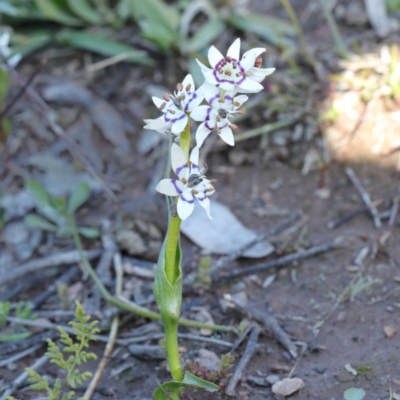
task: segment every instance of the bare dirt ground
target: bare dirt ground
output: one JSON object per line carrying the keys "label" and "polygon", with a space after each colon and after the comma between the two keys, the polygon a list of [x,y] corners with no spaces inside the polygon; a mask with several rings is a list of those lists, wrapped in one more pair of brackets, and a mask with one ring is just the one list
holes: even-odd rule
{"label": "bare dirt ground", "polygon": [[[244,371],[233,399],[278,399],[264,379],[270,375],[297,377],[304,381],[304,387],[289,398],[341,400],[346,389],[363,388],[368,400],[400,399],[400,316],[400,232],[397,214],[399,181],[397,148],[400,142],[399,99],[394,100],[384,91],[376,92],[388,83],[382,81],[383,72],[357,66],[361,59],[384,65],[388,49],[395,38],[382,43],[377,41],[367,26],[341,25],[346,41],[359,40],[361,58],[343,65],[332,51],[328,27],[320,16],[316,22],[302,1],[293,2],[299,15],[305,18],[305,36],[317,59],[324,68],[324,79],[318,80],[308,66],[299,65],[303,72],[299,75],[271,49],[266,53],[277,60],[278,73],[269,80],[266,97],[249,112],[249,117],[238,126],[244,131],[272,121],[276,116],[268,102],[283,86],[292,99],[298,96],[296,106],[289,102],[288,113],[305,112],[294,126],[238,143],[234,150],[223,147],[208,153],[209,175],[218,180],[217,199],[231,210],[245,226],[259,233],[274,226],[294,211],[301,210],[303,216],[296,228],[270,238],[277,251],[266,258],[254,260],[242,258],[231,263],[224,271],[247,267],[305,249],[339,236],[343,238],[340,247],[302,261],[225,282],[214,282],[206,290],[192,289],[185,294],[182,310],[184,318],[198,318],[203,311],[219,324],[237,326],[248,317],[232,309],[223,308],[223,295],[229,293],[247,299],[248,305],[275,316],[283,329],[295,344],[300,356],[295,359],[265,330],[260,334],[258,351]],[[69,136],[80,145],[117,197],[116,202],[92,179],[92,195],[76,218],[83,225],[104,227],[104,219],[111,224],[111,232],[124,256],[132,243],[144,242],[145,251],[135,247],[135,259],[154,261],[166,227],[165,203],[152,189],[165,172],[165,141],[151,152],[139,150],[147,141],[140,135],[143,118],[151,116],[150,95],[167,87],[171,89],[185,71],[173,57],[160,59],[164,72],[119,64],[91,75],[80,74],[85,60],[81,54],[66,54],[50,49],[25,61],[20,68],[20,76],[29,76],[41,57],[49,61],[33,82],[34,88],[46,98]],[[63,195],[85,169],[83,165],[72,158],[64,141],[50,131],[29,98],[20,99],[11,117],[15,133],[2,157],[7,162],[2,170],[2,193],[16,195],[28,179],[41,180]],[[92,399],[149,400],[158,383],[168,379],[165,361],[151,361],[133,357],[125,346],[117,346]],[[84,273],[68,284],[68,301],[79,298],[89,312],[106,323],[108,310]],[[382,226],[377,229],[368,209],[332,230],[327,227],[329,222],[363,207],[363,203],[346,174],[346,167],[352,168],[371,200],[384,199],[378,205]],[[65,269],[53,268],[54,274],[44,280],[39,273],[21,278],[22,282],[36,279],[36,284],[12,293],[18,282],[7,285],[2,295],[14,302],[31,300],[46,289]],[[21,215],[6,222],[3,230],[0,271],[5,276],[20,264],[16,243],[5,238],[6,226],[21,221]],[[29,356],[0,368],[0,387],[8,384],[43,354],[44,345]],[[144,301],[151,295],[152,281],[127,273],[123,288],[134,301]],[[50,252],[72,250],[72,240],[55,240],[52,234],[42,235],[30,258],[38,258]],[[209,349],[219,356],[230,350],[216,345],[181,339],[182,357],[185,361],[197,359],[199,348]],[[183,237],[184,273],[196,271],[200,260],[208,253]],[[48,311],[65,310],[59,295],[54,294],[36,311],[52,322],[63,323],[69,318],[49,316]],[[78,95],[89,89],[104,118],[99,124]],[[120,329],[118,337],[123,338],[150,321],[131,316]],[[222,391],[216,394],[187,392],[186,399],[229,399]],[[250,6],[257,11],[273,12],[285,18],[284,10],[254,1]],[[44,396],[22,388],[13,393],[19,399],[36,399]],[[232,333],[213,333],[212,338],[233,342],[237,337]],[[138,236],[125,242],[117,234],[135,229]],[[102,248],[100,239],[85,241],[85,249]],[[221,48],[231,41],[232,33],[225,33],[217,46]],[[245,340],[234,353],[237,364],[246,347]],[[53,366],[47,364],[40,371],[57,377]],[[96,343],[92,349],[101,357],[105,343]],[[112,289],[115,278],[109,270],[106,284]],[[275,102],[284,104],[280,117],[285,113],[285,99],[283,95]],[[198,330],[181,327],[181,332],[199,334]],[[139,220],[145,226],[141,230],[133,224]],[[92,362],[89,369],[95,372],[98,363]],[[158,340],[147,340],[145,344],[157,344]],[[202,370],[203,377],[208,377],[209,371]],[[10,97],[18,90],[12,86]],[[150,301],[147,306],[156,309]]]}

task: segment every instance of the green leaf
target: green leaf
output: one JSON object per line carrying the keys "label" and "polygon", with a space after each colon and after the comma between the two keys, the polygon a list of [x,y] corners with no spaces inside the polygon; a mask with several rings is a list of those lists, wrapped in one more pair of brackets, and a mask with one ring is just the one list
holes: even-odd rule
{"label": "green leaf", "polygon": [[34,228],[40,229],[42,230],[53,231],[53,232],[57,230],[57,227],[38,215],[30,214],[31,215],[27,215],[24,219],[25,223]]}
{"label": "green leaf", "polygon": [[81,32],[69,30],[63,30],[57,34],[56,39],[59,41],[72,47],[93,52],[109,57],[121,55],[126,55],[123,61],[148,65],[153,65],[154,63],[152,59],[148,57],[146,52],[137,50],[127,45],[105,39],[95,35],[85,32]]}
{"label": "green leaf", "polygon": [[0,67],[0,109],[1,111],[1,106],[3,103],[5,99],[8,92],[9,82],[9,75],[7,70]]}
{"label": "green leaf", "polygon": [[1,3],[0,1],[0,14],[14,16],[18,14],[18,9],[11,4],[7,2],[2,1]]}
{"label": "green leaf", "polygon": [[89,24],[94,25],[101,25],[104,21],[103,17],[98,13],[96,9],[92,7],[90,1],[86,0],[67,0],[68,5],[72,12],[78,17]]}
{"label": "green leaf", "polygon": [[399,12],[400,10],[400,0],[385,0],[386,7],[389,13],[395,12]]}
{"label": "green leaf", "polygon": [[179,270],[179,275],[173,286],[169,282],[165,273],[165,256],[166,240],[165,240],[159,255],[157,266],[155,279],[153,288],[153,292],[157,303],[158,304],[164,325],[168,325],[172,319],[173,322],[179,318],[182,298],[182,282],[181,259],[181,252],[180,243],[177,244],[177,253],[176,266]]}
{"label": "green leaf", "polygon": [[10,136],[11,132],[11,123],[9,118],[4,116],[0,122],[0,142],[1,144],[3,139],[4,141]]}
{"label": "green leaf", "polygon": [[295,31],[291,25],[286,21],[273,17],[268,17],[260,15],[254,15],[250,14],[246,15],[240,15],[240,16],[232,14],[228,18],[228,22],[236,28],[245,31],[253,32],[254,33],[271,44],[279,48],[294,47],[294,42],[284,37],[284,36],[295,36]]}
{"label": "green leaf", "polygon": [[16,341],[22,340],[27,338],[32,334],[29,332],[24,332],[20,333],[2,334],[0,334],[0,343],[2,343]]}
{"label": "green leaf", "polygon": [[74,17],[68,12],[66,11],[54,1],[50,0],[34,0],[37,6],[44,15],[44,16],[53,21],[69,26],[79,26],[83,25],[80,20]]}
{"label": "green leaf", "polygon": [[344,393],[344,400],[362,400],[366,394],[366,393],[363,389],[351,388],[349,389],[347,389]]}
{"label": "green leaf", "polygon": [[79,233],[83,236],[87,238],[96,238],[100,236],[100,232],[97,228],[87,227],[79,227],[78,230]]}
{"label": "green leaf", "polygon": [[49,30],[37,30],[35,31],[30,31],[26,34],[18,34],[12,36],[12,40],[14,44],[13,50],[10,56],[12,56],[15,54],[20,54],[24,57],[44,47],[51,42],[53,33]]}
{"label": "green leaf", "polygon": [[116,12],[119,18],[123,21],[124,21],[128,20],[131,14],[130,9],[130,0],[120,0],[117,5],[116,8]]}
{"label": "green leaf", "polygon": [[197,389],[201,389],[205,390],[209,392],[214,392],[219,390],[219,386],[218,386],[213,383],[200,378],[186,371],[182,382],[173,381],[164,383],[154,392],[153,396],[154,400],[170,400],[170,393],[179,391],[186,387]]}
{"label": "green leaf", "polygon": [[140,0],[130,0],[131,11],[133,16],[140,26],[144,37],[158,45],[163,51],[171,50],[171,47],[179,41],[180,37],[178,31],[180,16],[176,8],[166,5],[163,1],[157,0],[148,0],[144,1]]}
{"label": "green leaf", "polygon": [[219,390],[219,386],[213,383],[198,377],[194,375],[187,371],[186,370],[182,383],[191,387],[201,389],[207,390],[209,392],[214,392],[218,390]]}
{"label": "green leaf", "polygon": [[165,1],[159,0],[131,0],[131,8],[133,16],[139,23],[142,18],[147,19],[152,22],[152,25],[157,26],[164,26],[172,32],[176,32],[178,28],[180,19],[180,15],[178,11],[175,7],[167,5]]}
{"label": "green leaf", "polygon": [[50,200],[50,196],[44,188],[43,186],[38,183],[34,181],[29,181],[25,184],[27,189],[31,194],[35,200],[39,208],[40,207],[49,206],[51,207]]}
{"label": "green leaf", "polygon": [[201,50],[206,47],[221,34],[225,27],[224,23],[218,15],[215,15],[205,23],[202,26],[194,35],[183,44],[183,51],[188,52],[196,52]]}
{"label": "green leaf", "polygon": [[90,191],[89,187],[86,183],[82,182],[79,182],[75,187],[71,193],[68,200],[67,212],[72,215],[80,206],[86,202],[89,197],[90,193]]}

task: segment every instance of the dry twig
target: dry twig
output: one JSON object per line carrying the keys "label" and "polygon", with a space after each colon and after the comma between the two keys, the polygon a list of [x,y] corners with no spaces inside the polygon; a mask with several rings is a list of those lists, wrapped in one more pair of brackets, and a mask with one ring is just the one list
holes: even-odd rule
{"label": "dry twig", "polygon": [[220,276],[215,278],[215,280],[228,280],[236,278],[240,276],[253,274],[267,270],[273,268],[282,266],[290,263],[308,258],[313,256],[336,248],[340,246],[343,240],[344,239],[340,236],[336,238],[325,242],[319,245],[314,246],[306,250],[287,255],[271,261],[264,263],[257,264],[250,267],[234,269],[233,271]]}
{"label": "dry twig", "polygon": [[[10,269],[0,282],[0,286],[6,285],[14,280],[33,272],[46,268],[57,266],[64,264],[69,264],[78,263],[80,260],[80,253],[76,250],[69,251],[60,253],[59,252],[42,258],[33,260]],[[101,250],[90,250],[84,252],[85,257],[86,257],[90,260],[98,257],[102,252]]]}
{"label": "dry twig", "polygon": [[381,222],[378,211],[372,202],[370,197],[363,187],[352,168],[348,167],[346,169],[346,174],[354,186],[356,190],[360,197],[368,208],[373,218],[376,229],[381,227]]}
{"label": "dry twig", "polygon": [[256,244],[269,237],[274,236],[278,234],[288,227],[289,225],[297,220],[301,217],[302,213],[299,211],[294,213],[284,220],[275,226],[258,235],[255,239],[252,240],[244,246],[236,251],[220,259],[210,267],[211,274],[216,272],[231,262],[243,255],[244,252],[252,247]]}
{"label": "dry twig", "polygon": [[229,396],[235,396],[235,389],[239,381],[242,377],[243,373],[251,359],[257,351],[259,346],[258,343],[258,337],[261,330],[259,326],[255,325],[252,330],[249,339],[246,349],[243,354],[231,378],[230,379],[225,391],[225,394]]}
{"label": "dry twig", "polygon": [[269,332],[290,354],[294,358],[298,358],[298,353],[296,347],[284,330],[280,326],[276,318],[267,312],[264,312],[252,306],[246,306],[239,303],[233,300],[235,305],[235,308],[239,311],[246,314],[264,326]]}
{"label": "dry twig", "polygon": [[[29,377],[28,373],[25,371],[17,377],[13,382],[9,388],[5,391],[0,399],[1,400],[6,400],[9,395],[10,397],[18,387]],[[35,371],[45,364],[46,364],[48,360],[48,356],[43,356],[36,360],[36,362],[29,367],[30,369]]]}
{"label": "dry twig", "polygon": [[[99,381],[101,377],[113,350],[117,335],[119,322],[119,318],[118,313],[114,318],[112,322],[109,338],[105,349],[104,354],[100,362],[97,370],[86,391],[84,395],[84,400],[90,400]],[[113,258],[116,275],[116,294],[120,295],[122,291],[122,286],[123,270],[121,258],[120,254],[116,253]]]}

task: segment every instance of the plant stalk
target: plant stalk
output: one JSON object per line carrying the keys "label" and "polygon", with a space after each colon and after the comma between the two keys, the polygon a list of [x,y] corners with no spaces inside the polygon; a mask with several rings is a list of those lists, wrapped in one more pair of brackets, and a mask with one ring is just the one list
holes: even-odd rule
{"label": "plant stalk", "polygon": [[[169,224],[166,241],[165,258],[165,274],[170,285],[173,286],[181,273],[180,261],[177,257],[177,252],[179,247],[181,219],[178,215],[170,215]],[[166,338],[166,347],[171,375],[175,381],[182,381],[182,369],[180,359],[178,341],[178,316],[170,315],[164,315],[163,321]],[[186,126],[180,137],[180,146],[187,160],[189,160],[189,151],[191,139],[190,130],[190,116],[188,113],[188,121]],[[179,394],[174,392],[174,397],[179,398]],[[179,200],[177,196],[176,201]]]}

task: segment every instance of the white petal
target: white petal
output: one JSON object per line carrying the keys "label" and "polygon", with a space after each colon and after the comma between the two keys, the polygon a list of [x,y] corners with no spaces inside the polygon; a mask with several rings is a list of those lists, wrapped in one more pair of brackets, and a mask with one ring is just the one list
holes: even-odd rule
{"label": "white petal", "polygon": [[211,69],[207,67],[203,64],[197,59],[196,60],[203,73],[210,70]]}
{"label": "white petal", "polygon": [[197,146],[195,146],[192,150],[190,155],[191,167],[190,173],[193,174],[193,173],[197,173],[197,175],[200,171],[199,166],[199,147]]}
{"label": "white petal", "polygon": [[190,216],[193,211],[194,207],[194,200],[193,196],[189,190],[187,190],[179,197],[177,205],[177,212],[180,218],[183,220]]}
{"label": "white petal", "polygon": [[182,114],[183,116],[177,120],[173,122],[172,121],[171,131],[173,134],[178,135],[184,130],[187,124],[188,120],[188,118],[186,114]]}
{"label": "white petal", "polygon": [[263,86],[257,82],[253,80],[248,77],[246,77],[241,83],[237,85],[240,89],[238,90],[242,89],[245,90],[245,93],[256,93],[262,90],[263,88]]}
{"label": "white petal", "polygon": [[215,85],[208,82],[207,81],[204,85],[205,97],[206,100],[209,104],[214,105],[213,102],[214,100],[219,98],[220,96],[220,91]]}
{"label": "white petal", "polygon": [[208,109],[209,110],[211,110],[211,107],[203,105],[204,106],[199,106],[194,109],[191,113],[190,116],[193,120],[198,121],[205,121],[207,116],[209,113]]}
{"label": "white petal", "polygon": [[208,69],[210,70],[204,71],[203,70],[203,74],[207,82],[213,85],[218,85],[219,83],[219,82],[214,75],[214,70]]}
{"label": "white petal", "polygon": [[264,77],[269,75],[273,73],[276,69],[277,68],[262,68],[252,67],[248,72],[249,75],[256,76],[262,76]]}
{"label": "white petal", "polygon": [[240,47],[241,43],[240,42],[240,38],[237,38],[229,48],[227,54],[227,56],[232,58],[238,61],[240,56]]}
{"label": "white petal", "polygon": [[214,68],[215,68],[218,63],[224,59],[223,55],[219,52],[219,50],[214,47],[216,46],[211,46],[211,47],[208,52],[208,58],[209,62],[213,69]]}
{"label": "white petal", "polygon": [[267,51],[263,48],[254,48],[244,53],[240,62],[240,66],[246,71],[253,67],[255,62],[256,58],[264,52]]}
{"label": "white petal", "polygon": [[194,108],[198,106],[204,99],[204,93],[203,89],[199,89],[199,90],[192,94],[191,98],[190,98],[185,107],[185,111],[188,112],[192,112]]}
{"label": "white petal", "polygon": [[205,122],[203,122],[198,128],[196,132],[196,142],[198,147],[201,147],[204,141],[211,132],[213,130],[208,129],[205,125]]}
{"label": "white petal", "polygon": [[184,177],[186,178],[189,168],[187,165],[187,160],[183,152],[183,151],[177,144],[173,143],[171,147],[171,165],[173,170],[177,176],[181,179]]}
{"label": "white petal", "polygon": [[221,130],[220,135],[221,139],[229,145],[234,146],[234,137],[231,128],[227,127],[226,127],[222,129]]}
{"label": "white petal", "polygon": [[194,81],[191,74],[187,74],[182,83],[183,87],[183,91],[186,91],[186,88],[189,84],[190,86],[189,91],[192,92],[196,91],[195,90],[195,86]]}
{"label": "white petal", "polygon": [[[158,97],[153,96],[152,99],[157,108],[160,109],[160,107],[163,105],[161,104],[167,103],[164,99],[156,98]],[[165,108],[161,111],[165,113],[167,107],[163,107]]]}
{"label": "white petal", "polygon": [[248,96],[244,95],[241,95],[234,97],[233,101],[236,103],[240,103],[239,106],[235,106],[235,108],[237,108],[241,106],[242,104],[248,100]]}
{"label": "white petal", "polygon": [[180,194],[182,194],[185,189],[185,185],[181,182],[179,180],[171,179],[164,179],[160,181],[156,187],[156,189],[158,192],[168,196],[176,196]]}
{"label": "white petal", "polygon": [[229,91],[231,91],[235,89],[235,84],[230,82],[221,82],[219,87],[224,90]]}
{"label": "white petal", "polygon": [[162,116],[156,119],[146,119],[143,121],[147,124],[144,127],[144,129],[154,130],[159,132],[161,133],[165,133],[166,129],[169,127],[169,123],[165,122],[164,116]]}
{"label": "white petal", "polygon": [[205,193],[200,193],[196,195],[195,195],[200,205],[205,208],[206,211],[209,218],[212,219],[211,215],[210,214],[210,201],[208,197],[207,197]]}
{"label": "white petal", "polygon": [[[0,48],[7,47],[8,47],[9,42],[10,38],[10,33],[6,31],[0,35]],[[5,56],[7,56],[6,53]]]}

